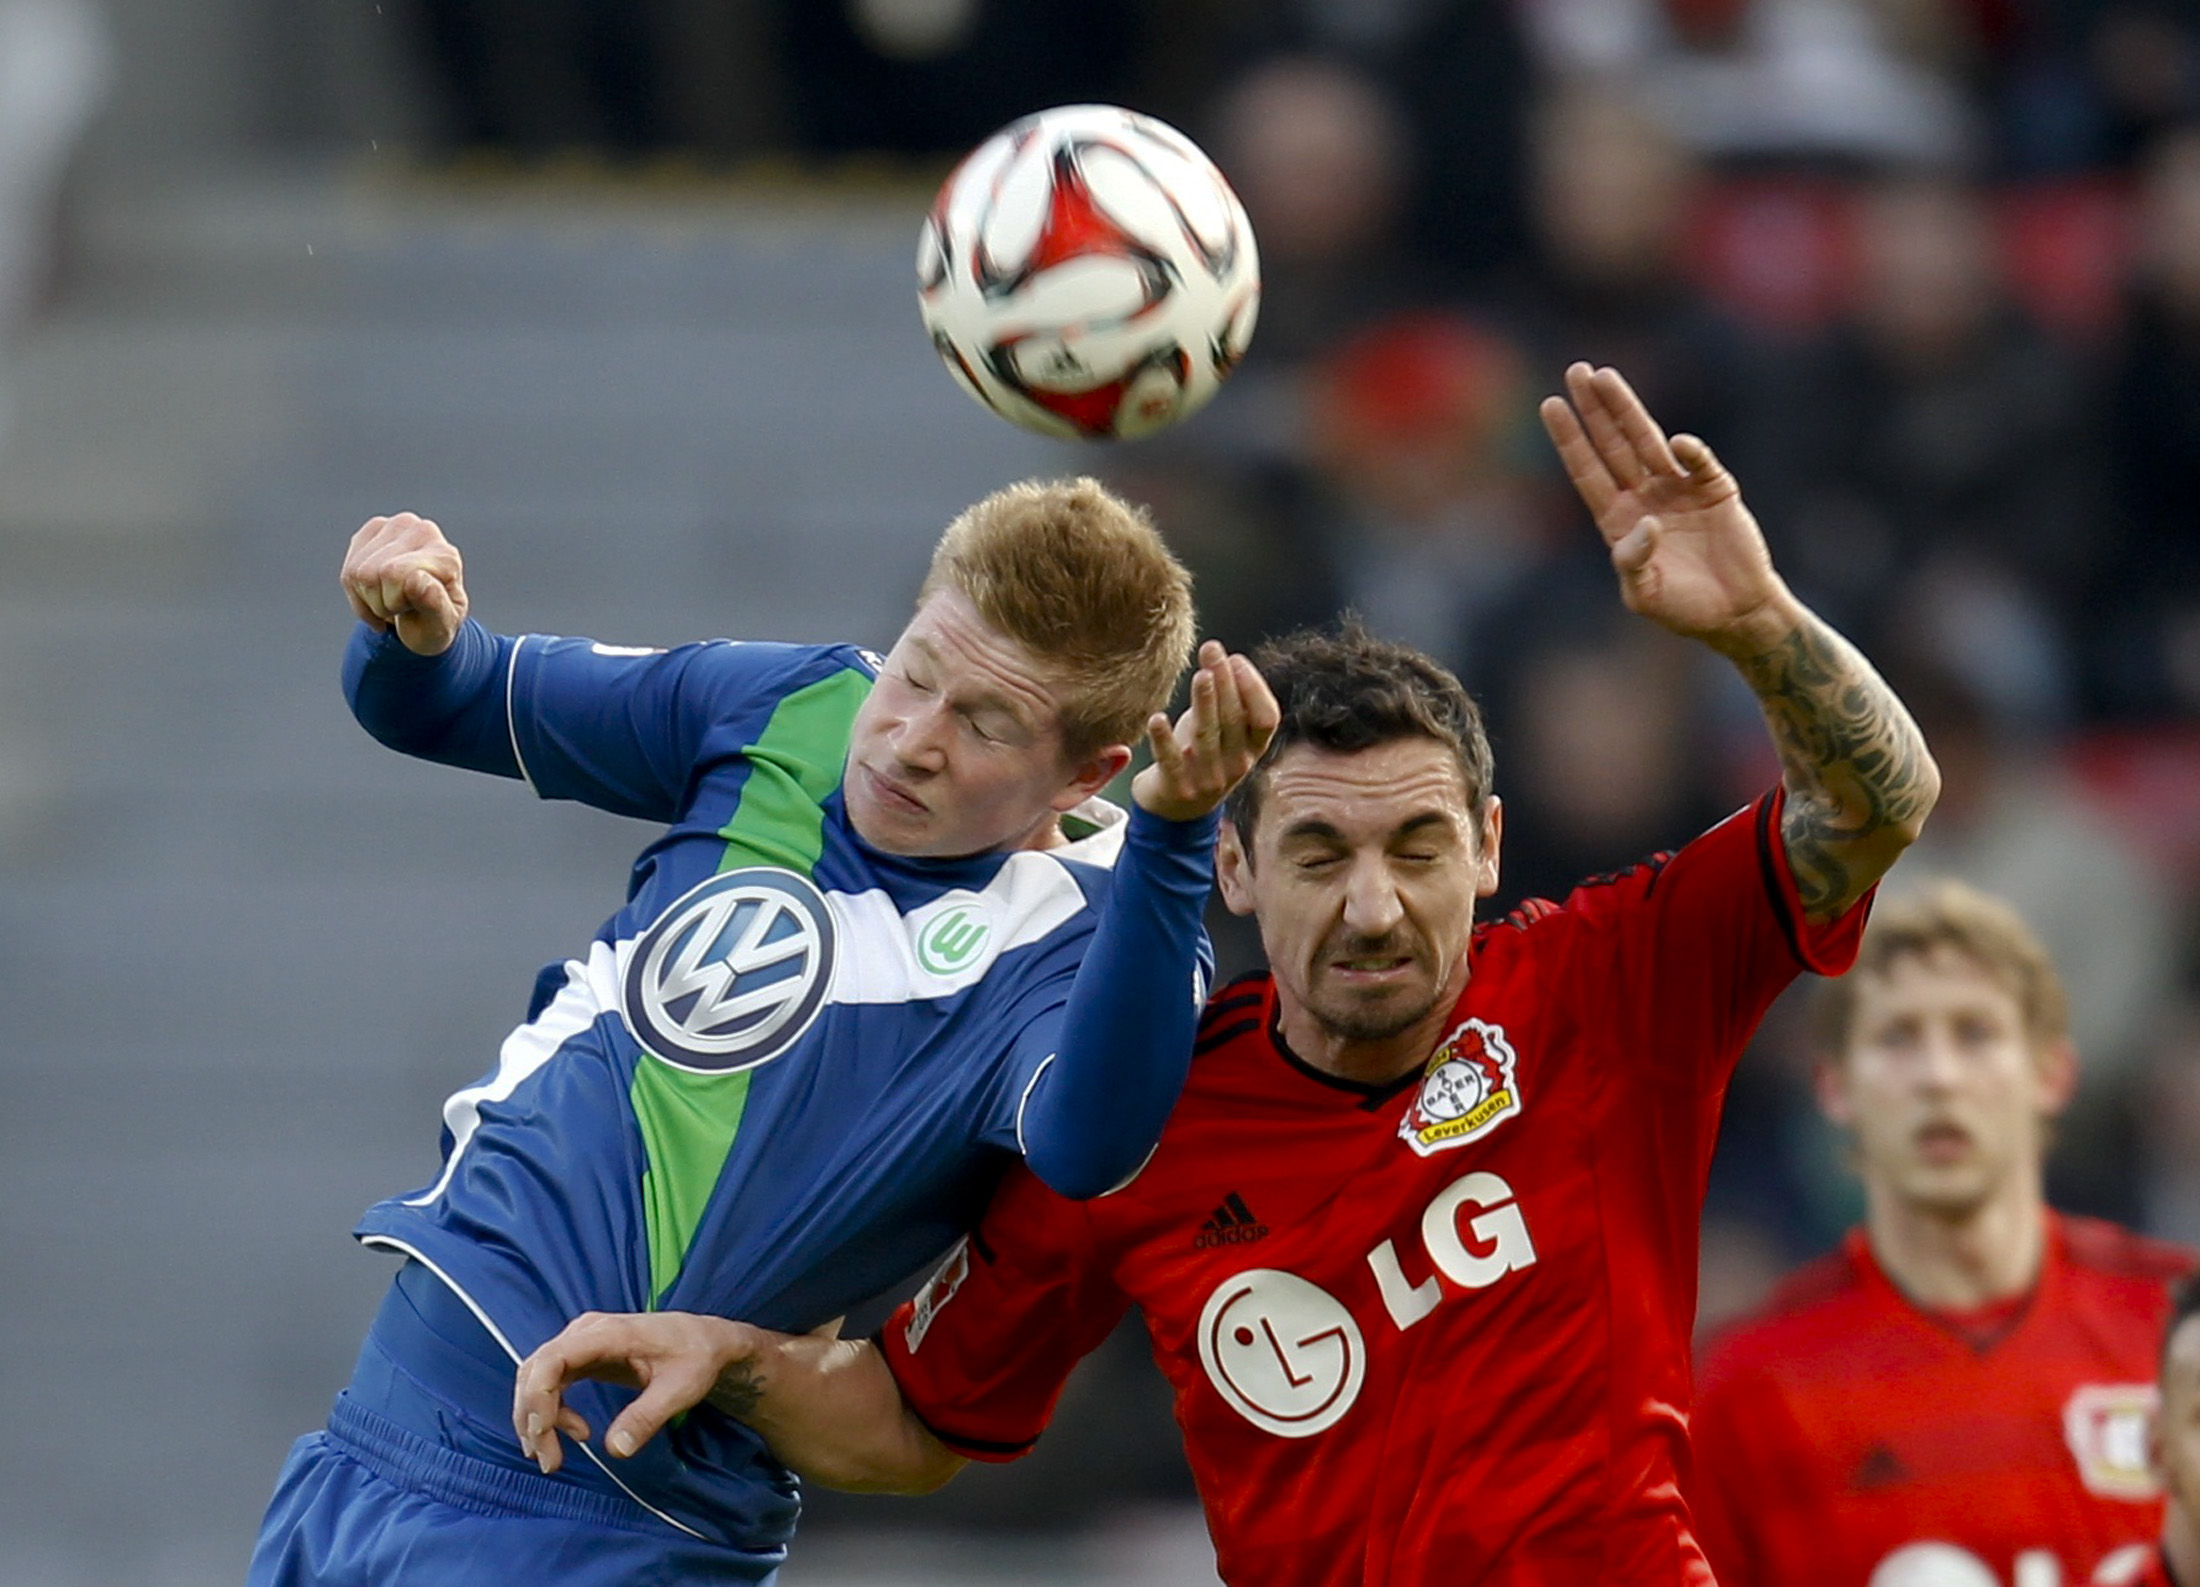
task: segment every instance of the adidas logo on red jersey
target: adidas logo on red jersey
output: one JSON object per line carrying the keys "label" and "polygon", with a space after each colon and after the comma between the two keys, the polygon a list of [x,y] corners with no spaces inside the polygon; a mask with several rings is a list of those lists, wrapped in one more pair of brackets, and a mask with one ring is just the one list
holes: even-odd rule
{"label": "adidas logo on red jersey", "polygon": [[1268,1226],[1256,1219],[1238,1193],[1231,1192],[1201,1227],[1194,1240],[1194,1248],[1203,1250],[1228,1245],[1250,1244],[1264,1238],[1270,1233]]}

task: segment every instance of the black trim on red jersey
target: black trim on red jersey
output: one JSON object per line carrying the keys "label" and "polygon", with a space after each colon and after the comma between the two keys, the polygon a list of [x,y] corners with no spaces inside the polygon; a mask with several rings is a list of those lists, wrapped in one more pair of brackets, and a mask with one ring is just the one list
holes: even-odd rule
{"label": "black trim on red jersey", "polygon": [[1212,995],[1201,1017],[1193,1052],[1196,1058],[1235,1038],[1258,1028],[1260,1024],[1259,1008],[1268,996],[1268,976],[1266,971],[1253,971],[1239,976]]}
{"label": "black trim on red jersey", "polygon": [[905,1410],[940,1443],[959,1453],[966,1451],[978,1457],[1012,1458],[1026,1453],[1036,1445],[1038,1436],[1018,1442],[1000,1442],[967,1437],[942,1429],[917,1410],[895,1369],[893,1353],[884,1349],[875,1338],[872,1343],[894,1380]]}
{"label": "black trim on red jersey", "polygon": [[1266,996],[1267,971],[1250,971],[1236,977],[1211,994],[1201,1017],[1203,1026],[1230,1012],[1257,1006]]}
{"label": "black trim on red jersey", "polygon": [[1374,1111],[1421,1080],[1421,1068],[1414,1068],[1393,1080],[1379,1083],[1358,1081],[1326,1072],[1308,1063],[1293,1051],[1280,1029],[1280,1007],[1270,1018],[1268,1034],[1272,1047],[1285,1062],[1305,1076],[1325,1086],[1363,1098],[1359,1105],[1363,1111]]}
{"label": "black trim on red jersey", "polygon": [[1799,923],[1793,916],[1787,891],[1781,881],[1780,869],[1771,844],[1778,840],[1773,828],[1775,806],[1781,801],[1769,795],[1761,801],[1756,825],[1759,861],[1764,885],[1782,934],[1796,962],[1808,969],[1812,963],[1804,950]]}
{"label": "black trim on red jersey", "polygon": [[1211,1030],[1196,1042],[1193,1051],[1195,1057],[1200,1056],[1238,1037],[1258,1029],[1261,1022],[1256,1015]]}

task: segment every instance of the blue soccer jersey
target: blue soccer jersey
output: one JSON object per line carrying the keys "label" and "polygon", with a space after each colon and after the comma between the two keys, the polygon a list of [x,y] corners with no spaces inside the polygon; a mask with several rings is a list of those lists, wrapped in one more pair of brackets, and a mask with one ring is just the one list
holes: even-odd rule
{"label": "blue soccer jersey", "polygon": [[[1027,1147],[1038,1117],[1113,1064],[1123,1111],[1145,1132],[1106,1166],[1117,1177],[1136,1166],[1183,1078],[1207,961],[1197,919],[1208,887],[1212,822],[1174,824],[1093,801],[1069,820],[1082,835],[1063,847],[944,860],[907,859],[870,848],[851,829],[839,789],[853,721],[874,680],[877,658],[854,647],[715,642],[650,653],[552,637],[499,638],[470,622],[452,653],[425,660],[362,627],[346,660],[346,685],[360,718],[386,743],[450,763],[524,778],[540,796],[577,800],[665,827],[634,864],[626,900],[580,956],[544,972],[529,1018],[505,1039],[493,1069],[444,1104],[444,1163],[431,1183],[373,1206],[356,1231],[363,1242],[411,1255],[441,1278],[516,1361],[584,1311],[695,1310],[796,1332],[818,1327],[916,1270],[971,1224],[1002,1164]],[[629,1461],[574,1468],[687,1532],[749,1551],[783,1545],[795,1521],[794,1485],[747,1429],[706,1409]],[[624,1394],[592,1383],[573,1396],[600,1435]]]}

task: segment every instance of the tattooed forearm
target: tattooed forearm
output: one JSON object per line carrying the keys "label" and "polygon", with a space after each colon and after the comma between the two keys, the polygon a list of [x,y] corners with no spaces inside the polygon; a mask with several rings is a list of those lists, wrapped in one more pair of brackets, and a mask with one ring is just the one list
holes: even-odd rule
{"label": "tattooed forearm", "polygon": [[709,1403],[735,1419],[747,1420],[756,1409],[764,1394],[764,1385],[752,1358],[744,1357],[728,1363],[721,1371],[707,1397]]}
{"label": "tattooed forearm", "polygon": [[1736,661],[1764,710],[1783,769],[1786,796],[1782,836],[1806,914],[1822,920],[1837,916],[1875,884],[1919,830],[1940,789],[1938,771],[1909,712],[1859,652],[1817,617],[1807,614],[1774,646]]}

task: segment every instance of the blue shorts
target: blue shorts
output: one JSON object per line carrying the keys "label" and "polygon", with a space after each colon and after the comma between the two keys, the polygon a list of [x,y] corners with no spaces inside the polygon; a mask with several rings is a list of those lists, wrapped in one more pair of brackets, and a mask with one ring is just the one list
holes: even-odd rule
{"label": "blue shorts", "polygon": [[555,1476],[545,1476],[521,1455],[513,1431],[460,1408],[509,1402],[514,1367],[456,1299],[426,1270],[409,1264],[386,1299],[364,1346],[351,1383],[338,1397],[326,1429],[297,1440],[281,1473],[247,1573],[249,1587],[477,1587],[483,1583],[528,1582],[550,1587],[641,1587],[647,1583],[770,1587],[785,1550],[747,1552],[689,1535],[614,1488],[588,1480],[575,1457]]}

